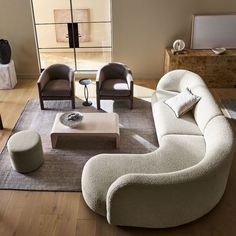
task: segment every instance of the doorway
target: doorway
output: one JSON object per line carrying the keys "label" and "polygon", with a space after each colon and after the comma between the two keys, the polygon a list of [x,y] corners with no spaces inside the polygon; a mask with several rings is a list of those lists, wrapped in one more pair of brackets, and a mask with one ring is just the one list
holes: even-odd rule
{"label": "doorway", "polygon": [[97,1],[91,0],[37,0],[31,0],[34,21],[36,40],[41,71],[52,64],[59,63],[68,65],[75,70],[83,72],[96,71],[105,64],[111,62],[112,58],[112,31],[111,8],[111,0],[101,0]]}

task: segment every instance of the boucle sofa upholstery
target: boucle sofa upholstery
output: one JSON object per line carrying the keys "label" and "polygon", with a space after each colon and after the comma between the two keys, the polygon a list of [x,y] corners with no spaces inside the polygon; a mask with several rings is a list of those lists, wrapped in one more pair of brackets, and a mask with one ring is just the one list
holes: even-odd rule
{"label": "boucle sofa upholstery", "polygon": [[[101,154],[92,158],[86,163],[82,175],[82,190],[83,196],[88,206],[97,213],[107,217],[108,222],[115,225],[158,228],[172,227],[190,222],[208,213],[220,200],[225,190],[235,146],[232,130],[227,120],[222,114],[205,84],[199,76],[186,70],[175,70],[164,75],[157,85],[157,89],[152,98],[152,107],[157,136],[160,146],[156,151],[146,154]],[[201,99],[192,110],[178,119],[174,113],[163,101],[179,93],[188,87],[193,93],[201,97]]]}

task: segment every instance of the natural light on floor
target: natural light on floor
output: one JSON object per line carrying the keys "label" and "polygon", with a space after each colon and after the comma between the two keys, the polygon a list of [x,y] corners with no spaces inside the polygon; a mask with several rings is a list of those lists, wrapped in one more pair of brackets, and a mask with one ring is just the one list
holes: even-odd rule
{"label": "natural light on floor", "polygon": [[[134,97],[144,98],[151,97],[152,95],[155,91],[156,90],[152,89],[142,86],[138,85],[134,85]],[[84,97],[84,86],[80,85],[78,80],[77,82],[76,80],[75,87],[75,92],[76,96],[83,99]],[[88,84],[89,96],[91,98],[95,98],[96,96],[96,83],[94,80],[89,86]]]}

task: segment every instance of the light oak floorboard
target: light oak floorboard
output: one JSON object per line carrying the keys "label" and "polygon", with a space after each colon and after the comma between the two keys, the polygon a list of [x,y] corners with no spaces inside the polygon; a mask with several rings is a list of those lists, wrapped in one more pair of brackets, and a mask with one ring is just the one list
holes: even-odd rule
{"label": "light oak floorboard", "polygon": [[[225,194],[220,202],[209,214],[194,222],[182,226],[169,229],[148,229],[112,226],[107,223],[105,218],[95,214],[86,205],[80,192],[51,192],[29,191],[0,190],[0,236],[7,236],[70,236],[152,236],[156,235],[165,236],[169,235],[180,236],[188,235],[197,236],[207,236],[236,235],[236,203],[235,199],[236,187],[236,162],[234,160]],[[0,90],[0,110],[3,120],[4,130],[0,131],[0,148],[3,148],[12,130],[28,99],[38,97],[36,84],[36,80],[20,80],[14,90]],[[135,95],[139,97],[147,97],[151,95],[156,87],[156,80],[136,80],[135,85],[138,90]],[[236,89],[210,89],[218,102],[222,98],[236,98]],[[83,98],[83,89],[77,88],[76,95]],[[235,123],[231,122],[234,127],[236,127]]]}

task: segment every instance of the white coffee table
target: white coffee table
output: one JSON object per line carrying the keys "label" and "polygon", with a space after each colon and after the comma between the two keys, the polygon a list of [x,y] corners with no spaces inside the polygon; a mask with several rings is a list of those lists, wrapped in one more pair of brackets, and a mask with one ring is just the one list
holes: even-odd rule
{"label": "white coffee table", "polygon": [[56,148],[56,144],[59,137],[65,136],[78,137],[87,136],[85,137],[92,136],[100,136],[111,137],[115,138],[116,142],[116,146],[118,149],[119,145],[120,138],[119,125],[119,118],[118,114],[114,113],[83,113],[83,119],[77,128],[71,128],[62,124],[60,121],[60,116],[64,113],[57,113],[51,132],[50,137],[51,135],[51,140],[52,148]]}

